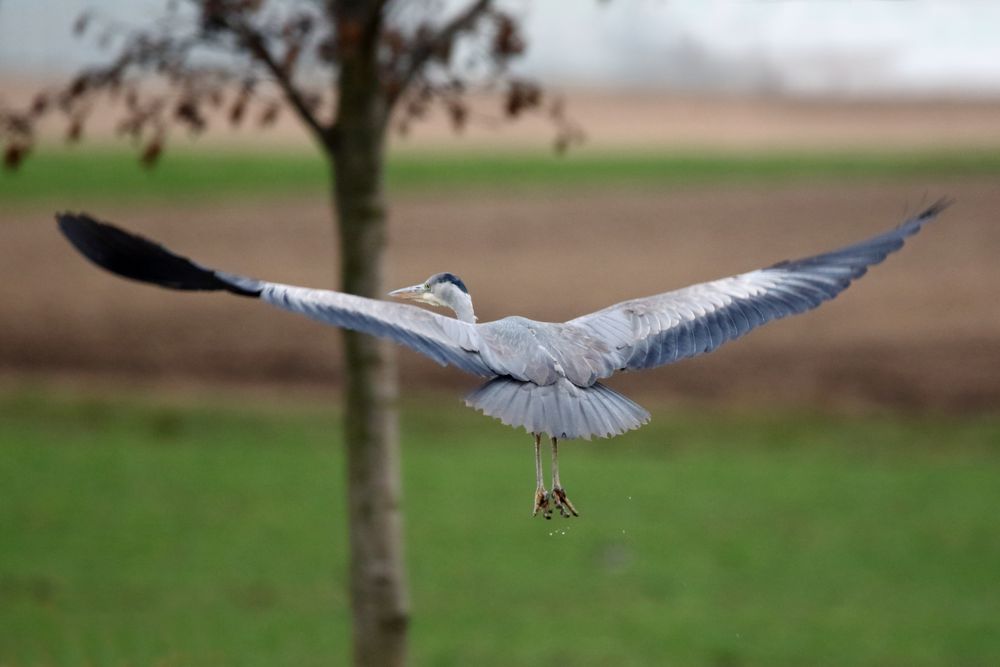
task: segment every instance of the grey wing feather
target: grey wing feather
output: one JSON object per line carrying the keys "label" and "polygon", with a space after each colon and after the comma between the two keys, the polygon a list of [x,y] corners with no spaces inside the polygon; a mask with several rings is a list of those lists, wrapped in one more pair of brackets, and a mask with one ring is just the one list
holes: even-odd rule
{"label": "grey wing feather", "polygon": [[393,340],[424,354],[442,364],[450,364],[474,374],[490,378],[496,374],[479,355],[480,339],[475,325],[436,314],[413,306],[364,298],[337,292],[289,286],[249,278],[207,268],[169,250],[159,244],[85,214],[64,213],[57,215],[59,227],[67,238],[83,255],[102,268],[127,278],[179,290],[215,291],[224,290],[241,296],[257,298],[281,308],[302,314],[325,323]]}
{"label": "grey wing feather", "polygon": [[610,346],[609,359],[619,370],[638,370],[670,363],[709,352],[767,322],[810,310],[835,297],[875,264],[902,247],[906,238],[913,235],[949,205],[949,201],[942,200],[889,232],[839,250],[795,261],[781,262],[770,267],[650,297],[626,301],[566,323],[581,327]]}
{"label": "grey wing feather", "polygon": [[475,325],[408,305],[370,299],[333,291],[311,289],[274,283],[261,283],[260,299],[282,309],[301,314],[324,323],[389,339],[422,353],[443,365],[452,365],[473,374],[488,377],[497,375],[480,356],[480,337]]}
{"label": "grey wing feather", "polygon": [[535,321],[520,317],[507,318],[478,326],[481,343],[481,353],[486,363],[500,375],[548,386],[564,376],[580,387],[593,385],[598,377],[606,377],[614,372],[615,366],[608,361],[609,347],[585,330],[579,327]]}

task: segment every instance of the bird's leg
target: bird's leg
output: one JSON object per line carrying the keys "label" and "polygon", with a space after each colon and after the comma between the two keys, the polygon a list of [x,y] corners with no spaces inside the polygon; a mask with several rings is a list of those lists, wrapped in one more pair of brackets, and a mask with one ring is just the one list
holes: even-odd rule
{"label": "bird's leg", "polygon": [[541,456],[541,434],[535,432],[534,437],[535,454],[536,476],[536,487],[532,517],[536,515],[541,511],[545,519],[551,519],[552,514],[552,510],[550,506],[550,495],[543,485],[543,474]]}
{"label": "bird's leg", "polygon": [[578,517],[579,515],[570,501],[560,483],[558,465],[558,445],[556,436],[551,438],[552,458],[552,482],[553,488],[551,494],[553,502],[556,508],[565,519],[571,516]]}

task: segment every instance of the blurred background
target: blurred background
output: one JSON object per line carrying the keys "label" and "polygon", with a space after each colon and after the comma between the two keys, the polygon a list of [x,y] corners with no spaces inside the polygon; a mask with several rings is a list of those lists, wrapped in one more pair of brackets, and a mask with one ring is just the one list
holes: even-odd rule
{"label": "blurred background", "polygon": [[[404,464],[416,664],[733,665],[980,665],[1000,663],[1000,307],[1000,224],[1000,6],[974,2],[612,2],[510,4],[524,20],[530,48],[519,68],[560,96],[587,140],[564,155],[554,154],[552,124],[535,116],[508,124],[489,94],[474,97],[469,125],[456,134],[442,113],[393,134],[390,155],[390,283],[403,287],[445,269],[465,279],[482,322],[512,314],[559,322],[612,303],[827,250],[886,229],[941,195],[958,201],[941,219],[836,301],[802,317],[776,323],[706,357],[608,382],[652,410],[653,424],[626,437],[564,447],[563,477],[584,518],[572,523],[529,522],[531,439],[464,409],[457,399],[477,381],[401,350]],[[98,113],[81,145],[66,146],[62,123],[42,126],[42,140],[20,170],[0,177],[0,665],[157,664],[342,664],[348,633],[337,395],[341,376],[337,331],[225,296],[178,294],[112,279],[83,262],[54,231],[53,211],[82,209],[153,237],[209,266],[294,284],[336,287],[335,241],[324,163],[294,119],[283,115],[272,129],[231,129],[220,116],[197,141],[176,130],[157,169],[139,169],[136,147],[115,136],[115,117]],[[97,38],[71,39],[73,21],[88,6],[129,26],[158,10],[161,2],[51,0],[37,4],[0,2],[0,104],[28,104],[36,91],[103,57]]]}

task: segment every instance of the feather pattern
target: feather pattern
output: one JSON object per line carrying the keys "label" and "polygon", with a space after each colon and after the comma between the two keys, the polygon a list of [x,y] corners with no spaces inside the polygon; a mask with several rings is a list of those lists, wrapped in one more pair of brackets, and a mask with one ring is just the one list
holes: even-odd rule
{"label": "feather pattern", "polygon": [[561,439],[612,437],[640,427],[651,419],[648,411],[632,401],[600,383],[585,387],[580,387],[563,378],[553,384],[543,385],[515,380],[508,377],[497,377],[487,383],[465,397],[465,404],[499,420],[506,425],[523,428],[530,433],[545,433]]}
{"label": "feather pattern", "polygon": [[810,310],[835,297],[874,265],[902,247],[906,239],[920,231],[922,226],[937,216],[950,202],[941,200],[893,230],[862,242],[831,252],[795,261],[784,261],[770,267],[649,297],[626,301],[570,321],[568,325],[578,327],[607,343],[610,349],[606,359],[617,370],[636,370],[650,368],[710,352],[724,343],[738,338],[768,322]]}

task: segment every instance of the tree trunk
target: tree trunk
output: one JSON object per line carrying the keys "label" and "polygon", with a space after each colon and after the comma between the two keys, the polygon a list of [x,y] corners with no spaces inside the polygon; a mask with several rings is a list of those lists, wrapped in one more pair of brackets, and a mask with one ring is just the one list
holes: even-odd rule
{"label": "tree trunk", "polygon": [[[350,590],[353,618],[354,663],[359,667],[393,667],[405,664],[409,607],[403,553],[400,468],[396,407],[397,384],[393,351],[386,343],[365,335],[345,331],[346,381],[346,409],[345,413],[350,555]],[[374,54],[362,54],[341,61],[336,138],[332,143],[335,173],[334,196],[339,222],[342,288],[349,293],[379,299],[385,292],[381,270],[386,238],[386,217],[383,188],[383,164],[386,123],[386,101],[374,68]]]}

